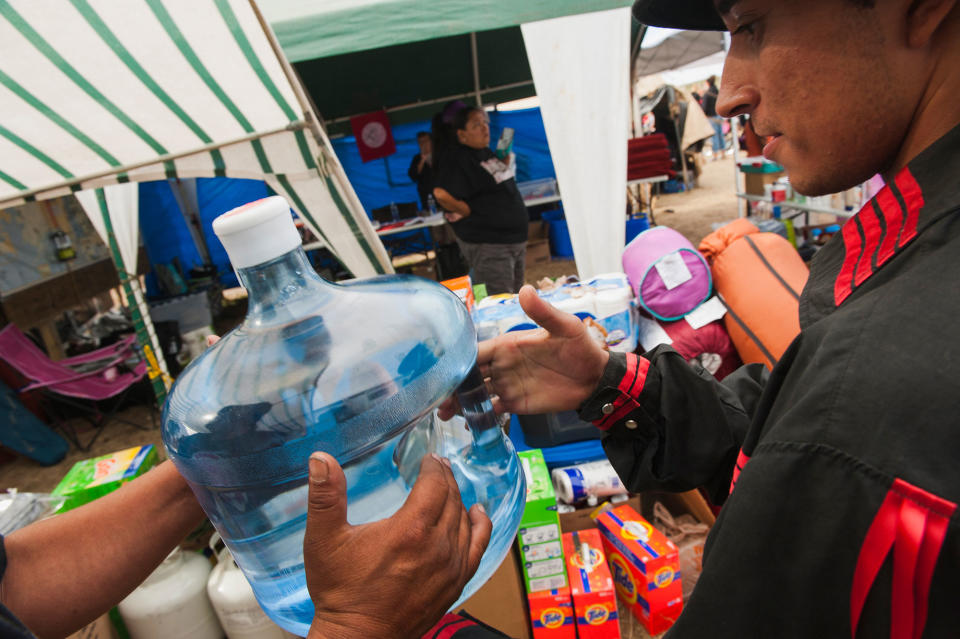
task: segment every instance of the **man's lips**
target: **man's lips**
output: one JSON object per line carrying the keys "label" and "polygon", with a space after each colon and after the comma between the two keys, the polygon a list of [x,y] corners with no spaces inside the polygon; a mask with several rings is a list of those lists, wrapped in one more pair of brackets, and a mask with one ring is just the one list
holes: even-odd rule
{"label": "man's lips", "polygon": [[766,159],[772,160],[773,156],[780,144],[779,144],[782,138],[782,134],[775,133],[769,136],[761,136],[764,137],[773,137],[763,146],[763,154]]}

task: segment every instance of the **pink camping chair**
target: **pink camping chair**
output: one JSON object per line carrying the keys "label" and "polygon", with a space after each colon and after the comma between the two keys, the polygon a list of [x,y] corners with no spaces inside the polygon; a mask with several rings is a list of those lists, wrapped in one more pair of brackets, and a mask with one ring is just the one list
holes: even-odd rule
{"label": "pink camping chair", "polygon": [[[88,451],[110,419],[115,419],[142,428],[139,424],[115,416],[116,411],[131,388],[145,377],[147,367],[135,348],[135,336],[130,336],[114,344],[92,352],[54,362],[35,344],[11,323],[0,331],[0,358],[26,380],[26,384],[17,390],[20,394],[38,390],[45,400],[46,412],[69,440],[81,450]],[[64,418],[59,405],[81,410],[94,427],[94,434],[85,445],[81,444],[74,428]],[[112,409],[105,413],[100,409],[99,402],[113,398]],[[154,414],[151,408],[151,426],[155,426]],[[137,363],[128,365],[134,358]]]}

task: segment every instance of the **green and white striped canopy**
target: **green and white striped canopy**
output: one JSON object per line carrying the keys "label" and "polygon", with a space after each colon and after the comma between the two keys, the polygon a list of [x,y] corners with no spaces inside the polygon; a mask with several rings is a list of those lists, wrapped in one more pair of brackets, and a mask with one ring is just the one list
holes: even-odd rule
{"label": "green and white striped canopy", "polygon": [[131,181],[147,181],[178,177],[227,177],[265,180],[275,191],[288,197],[295,210],[354,275],[360,277],[391,271],[389,258],[371,226],[304,95],[266,25],[249,0],[0,0],[0,207]]}

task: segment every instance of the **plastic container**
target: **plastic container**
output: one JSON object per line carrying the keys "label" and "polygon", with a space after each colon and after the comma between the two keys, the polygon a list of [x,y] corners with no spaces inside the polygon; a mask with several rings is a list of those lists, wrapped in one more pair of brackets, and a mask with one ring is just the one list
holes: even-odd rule
{"label": "plastic container", "polygon": [[[492,574],[508,551],[523,511],[525,488],[516,455],[500,429],[476,365],[477,337],[464,304],[450,291],[437,283],[415,277],[387,276],[340,286],[324,281],[310,268],[283,197],[270,197],[221,215],[213,224],[249,294],[248,314],[243,323],[185,369],[172,389],[164,411],[162,436],[169,457],[188,482],[250,583],[264,611],[284,629],[304,637],[313,618],[313,606],[306,589],[302,551],[307,505],[307,460],[312,451],[323,450],[338,458],[348,479],[348,522],[357,524],[389,517],[401,506],[415,481],[423,455],[433,451],[450,458],[466,507],[481,501],[493,522],[492,539],[477,573],[460,597],[468,597]],[[471,427],[466,440],[443,435],[435,418],[435,406],[456,391]]]}
{"label": "plastic container", "polygon": [[564,411],[557,413],[516,416],[523,431],[524,439],[528,446],[535,448],[551,447],[571,442],[602,438],[602,432],[591,423],[580,420],[575,411]]}
{"label": "plastic container", "polygon": [[132,639],[222,639],[223,632],[206,592],[206,586],[211,567],[209,561],[200,554],[183,552],[177,547],[139,587],[118,604],[118,610]]}
{"label": "plastic container", "polygon": [[586,499],[591,505],[595,505],[600,497],[624,494],[628,492],[610,462],[606,459],[573,466],[552,469],[551,474],[552,480],[557,497],[567,504],[572,504]]}
{"label": "plastic container", "polygon": [[217,556],[217,564],[210,573],[206,587],[208,596],[221,625],[228,639],[294,639],[294,636],[286,632],[269,619],[257,602],[252,588],[226,547],[216,553],[216,547],[221,538],[215,532],[210,542],[210,546]]}

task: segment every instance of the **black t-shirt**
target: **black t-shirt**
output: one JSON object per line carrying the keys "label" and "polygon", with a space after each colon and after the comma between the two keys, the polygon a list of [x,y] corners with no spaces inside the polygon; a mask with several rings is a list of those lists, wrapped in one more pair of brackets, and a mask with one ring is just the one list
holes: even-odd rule
{"label": "black t-shirt", "polygon": [[515,170],[509,170],[489,148],[475,149],[459,144],[444,155],[438,170],[436,185],[448,191],[453,197],[466,202],[470,206],[471,215],[451,225],[459,238],[466,242],[504,244],[525,242],[528,234],[529,217],[514,176]]}
{"label": "black t-shirt", "polygon": [[715,117],[718,115],[716,111],[716,104],[718,96],[718,90],[714,85],[706,91],[702,98],[702,106],[705,114],[709,117]]}
{"label": "black t-shirt", "polygon": [[428,208],[428,197],[432,192],[434,187],[435,179],[433,167],[430,162],[425,162],[422,169],[418,173],[418,168],[421,158],[421,154],[419,153],[414,156],[408,169],[408,176],[417,186],[418,193],[423,211]]}
{"label": "black t-shirt", "polygon": [[[35,639],[34,635],[0,602],[0,639]],[[2,535],[0,535],[0,581],[2,581],[6,569],[7,563],[4,541]]]}

